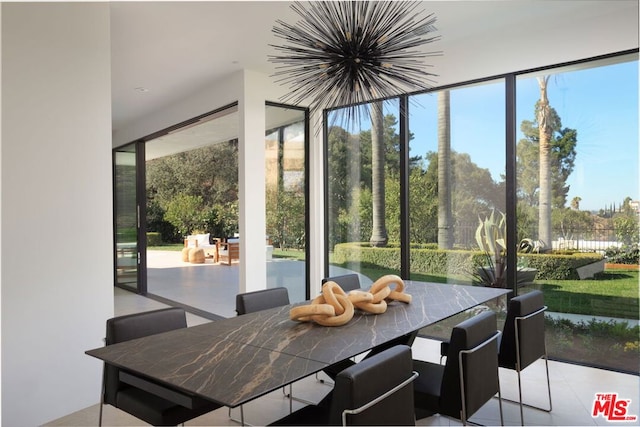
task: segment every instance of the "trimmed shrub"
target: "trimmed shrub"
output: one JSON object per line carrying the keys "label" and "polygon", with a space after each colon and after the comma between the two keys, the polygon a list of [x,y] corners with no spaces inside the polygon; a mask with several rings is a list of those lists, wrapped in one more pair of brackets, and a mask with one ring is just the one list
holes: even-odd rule
{"label": "trimmed shrub", "polygon": [[161,246],[163,243],[161,233],[157,232],[148,232],[146,233],[147,239],[147,246]]}
{"label": "trimmed shrub", "polygon": [[[427,274],[472,274],[476,268],[485,264],[486,256],[483,252],[477,251],[455,250],[440,250],[430,245],[424,245],[425,249],[412,245],[410,266],[411,271]],[[578,279],[576,268],[601,260],[603,256],[593,253],[578,253],[571,255],[539,254],[518,254],[519,266],[534,268],[538,270],[537,279],[546,280],[557,280]],[[374,248],[367,242],[338,243],[334,248],[334,261],[339,264],[343,264],[356,261],[388,269],[400,270],[400,250],[398,244],[390,244],[384,248]]]}
{"label": "trimmed shrub", "polygon": [[518,258],[520,263],[525,266],[537,269],[538,271],[536,278],[542,280],[574,280],[579,279],[577,271],[577,268],[602,260],[602,256],[596,253],[575,253],[571,255],[543,254],[520,254]]}

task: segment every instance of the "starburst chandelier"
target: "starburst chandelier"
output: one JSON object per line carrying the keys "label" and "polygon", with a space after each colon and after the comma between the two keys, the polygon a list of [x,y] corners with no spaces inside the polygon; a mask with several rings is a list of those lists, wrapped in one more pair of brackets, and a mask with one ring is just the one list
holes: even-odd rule
{"label": "starburst chandelier", "polygon": [[278,83],[289,86],[289,93],[282,97],[282,101],[296,105],[306,101],[314,108],[322,109],[356,105],[401,94],[430,88],[431,78],[436,75],[426,71],[430,66],[424,63],[425,58],[441,54],[440,52],[427,52],[418,48],[425,44],[438,40],[440,36],[433,36],[435,19],[433,14],[426,15],[417,8],[422,2],[406,1],[312,1],[305,3],[295,2],[290,6],[302,19],[292,25],[278,19],[273,29],[274,35],[285,42],[280,45],[271,45],[279,54],[269,56],[269,60],[277,65],[273,76]]}

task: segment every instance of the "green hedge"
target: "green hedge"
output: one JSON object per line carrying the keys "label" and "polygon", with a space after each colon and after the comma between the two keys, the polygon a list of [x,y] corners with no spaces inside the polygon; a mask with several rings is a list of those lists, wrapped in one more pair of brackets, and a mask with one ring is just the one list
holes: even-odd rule
{"label": "green hedge", "polygon": [[163,245],[163,242],[162,237],[160,232],[148,232],[146,233],[147,237],[147,246],[159,246]]}
{"label": "green hedge", "polygon": [[519,254],[519,262],[524,266],[534,268],[538,270],[537,279],[546,280],[575,280],[579,279],[576,269],[583,266],[602,260],[602,256],[596,253],[575,253],[571,255],[543,254]]}
{"label": "green hedge", "polygon": [[[412,245],[410,267],[412,272],[427,274],[471,274],[477,266],[485,265],[485,255],[478,251],[432,249],[434,245],[424,245],[425,249]],[[577,253],[573,255],[536,254],[519,254],[518,259],[520,265],[538,269],[537,279],[546,280],[565,280],[578,278],[576,268],[601,260],[602,256],[592,253]],[[367,242],[339,243],[334,248],[333,258],[335,263],[342,264],[355,261],[394,270],[400,270],[400,248],[396,245],[392,244],[384,248],[373,248]]]}

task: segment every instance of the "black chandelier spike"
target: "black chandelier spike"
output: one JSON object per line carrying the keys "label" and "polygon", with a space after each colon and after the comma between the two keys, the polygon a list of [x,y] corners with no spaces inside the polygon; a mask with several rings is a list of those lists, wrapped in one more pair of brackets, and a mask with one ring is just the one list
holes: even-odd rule
{"label": "black chandelier spike", "polygon": [[278,20],[272,32],[285,42],[281,45],[271,45],[279,54],[270,56],[268,60],[278,65],[274,74],[277,83],[290,86],[290,92],[281,100],[298,105],[305,101],[314,107],[322,109],[356,105],[409,92],[428,89],[435,75],[425,70],[430,66],[424,63],[425,58],[442,54],[438,52],[427,52],[417,49],[422,45],[436,41],[440,38],[431,35],[436,29],[434,25],[436,18],[433,14],[425,15],[417,7],[422,2],[410,1],[312,1],[304,3],[296,2],[290,7],[302,18],[294,25]]}

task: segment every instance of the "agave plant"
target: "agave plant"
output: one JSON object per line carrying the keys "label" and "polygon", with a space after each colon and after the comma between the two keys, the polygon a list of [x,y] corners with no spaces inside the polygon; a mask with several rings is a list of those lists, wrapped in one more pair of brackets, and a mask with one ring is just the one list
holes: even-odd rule
{"label": "agave plant", "polygon": [[506,268],[506,253],[507,249],[506,238],[506,215],[500,211],[498,216],[494,209],[489,216],[484,219],[479,218],[479,225],[476,230],[475,237],[480,250],[484,252],[488,265],[479,267],[477,273],[481,282],[493,287],[504,287],[506,276],[505,272]]}
{"label": "agave plant", "polygon": [[[479,218],[479,224],[476,230],[475,238],[480,250],[484,252],[485,258],[485,265],[479,267],[472,275],[475,281],[491,287],[505,287],[506,283],[506,256],[507,252],[506,229],[506,215],[501,212],[493,210],[489,216],[484,219]],[[513,247],[519,252],[525,253],[540,252],[545,246],[542,241],[526,238],[521,240],[517,247]],[[532,282],[535,278],[537,270],[532,268],[519,267],[517,278],[518,284],[522,284]]]}

